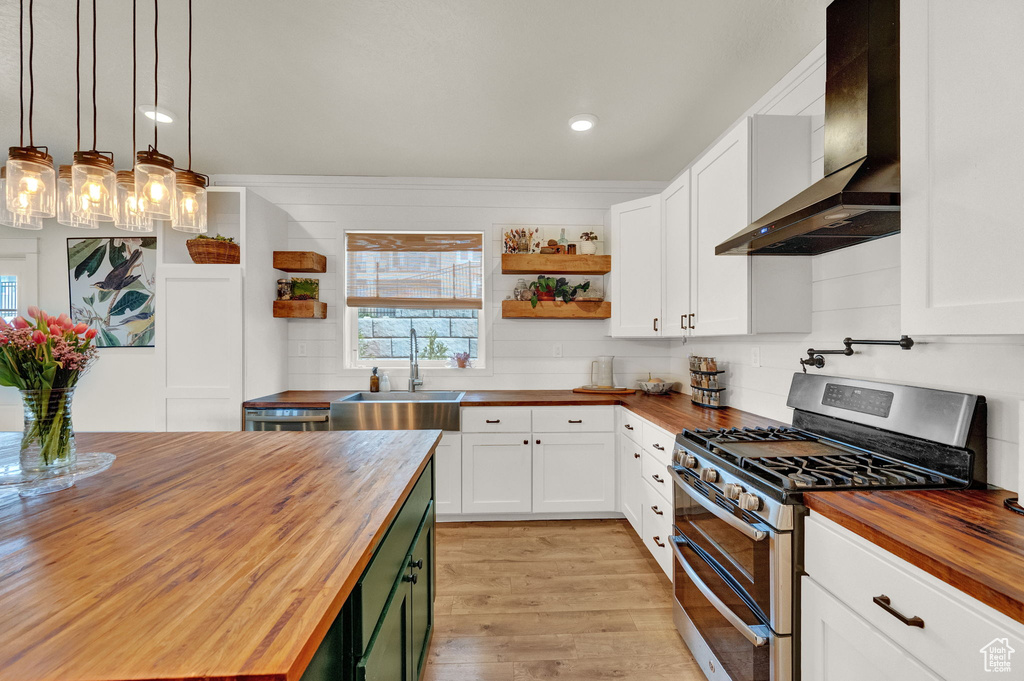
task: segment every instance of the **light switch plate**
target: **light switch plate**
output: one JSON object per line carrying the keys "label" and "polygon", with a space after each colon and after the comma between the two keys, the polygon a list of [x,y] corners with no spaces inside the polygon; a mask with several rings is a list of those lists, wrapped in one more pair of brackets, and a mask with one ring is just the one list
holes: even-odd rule
{"label": "light switch plate", "polygon": [[752,348],[751,357],[752,367],[761,367],[761,358],[760,347],[756,346]]}
{"label": "light switch plate", "polygon": [[561,343],[554,343],[552,349],[552,356],[555,358],[559,358],[563,357],[563,348]]}

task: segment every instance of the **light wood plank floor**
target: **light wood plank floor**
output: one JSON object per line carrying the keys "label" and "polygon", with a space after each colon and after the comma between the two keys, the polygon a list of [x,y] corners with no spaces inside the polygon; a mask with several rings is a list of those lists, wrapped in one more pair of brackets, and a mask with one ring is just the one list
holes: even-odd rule
{"label": "light wood plank floor", "polygon": [[673,627],[671,612],[671,584],[624,520],[437,523],[437,589],[435,627],[424,681],[594,681],[613,678],[622,681],[704,681],[703,676]]}

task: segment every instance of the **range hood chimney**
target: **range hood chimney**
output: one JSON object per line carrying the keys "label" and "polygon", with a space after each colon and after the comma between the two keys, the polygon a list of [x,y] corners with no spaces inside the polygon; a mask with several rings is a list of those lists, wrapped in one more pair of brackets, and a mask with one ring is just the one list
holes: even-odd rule
{"label": "range hood chimney", "polygon": [[827,7],[826,58],[826,107],[824,131],[824,178],[715,248],[718,255],[816,255],[900,232],[899,105],[899,0],[835,0]]}

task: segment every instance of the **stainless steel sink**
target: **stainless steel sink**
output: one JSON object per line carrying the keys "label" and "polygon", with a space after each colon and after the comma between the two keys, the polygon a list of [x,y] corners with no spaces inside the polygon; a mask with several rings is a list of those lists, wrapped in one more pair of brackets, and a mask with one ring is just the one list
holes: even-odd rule
{"label": "stainless steel sink", "polygon": [[465,392],[445,391],[418,391],[414,392],[394,392],[382,393],[360,392],[332,402],[330,409],[331,430],[421,430],[438,429],[454,431],[460,430],[460,404]]}

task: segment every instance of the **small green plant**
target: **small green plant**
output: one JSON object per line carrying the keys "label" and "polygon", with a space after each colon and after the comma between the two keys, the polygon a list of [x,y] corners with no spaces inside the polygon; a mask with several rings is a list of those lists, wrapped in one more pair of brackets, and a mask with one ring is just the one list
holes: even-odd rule
{"label": "small green plant", "polygon": [[450,351],[446,344],[438,340],[437,331],[431,331],[426,337],[427,342],[423,347],[419,354],[419,359],[435,360],[448,358]]}
{"label": "small green plant", "polygon": [[228,237],[217,234],[213,236],[209,236],[202,234],[198,234],[193,238],[200,240],[210,240],[221,241],[230,243],[234,243],[234,239],[232,237]]}
{"label": "small green plant", "polygon": [[554,299],[560,299],[566,303],[570,302],[578,292],[587,292],[591,283],[587,281],[582,284],[570,285],[565,277],[554,278],[541,276],[535,281],[530,283],[529,287],[533,292],[531,299],[531,306],[535,309],[539,300],[539,294],[552,295]]}

